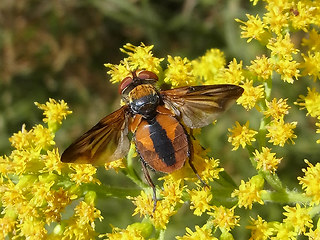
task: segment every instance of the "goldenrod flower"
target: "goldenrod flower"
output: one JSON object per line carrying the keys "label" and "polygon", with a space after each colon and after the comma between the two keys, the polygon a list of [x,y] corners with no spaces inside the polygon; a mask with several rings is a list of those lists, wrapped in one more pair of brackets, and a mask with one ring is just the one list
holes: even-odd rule
{"label": "goldenrod flower", "polygon": [[240,217],[236,215],[234,215],[234,212],[235,206],[231,208],[227,208],[223,206],[218,206],[220,207],[214,206],[213,207],[213,212],[208,212],[208,215],[210,215],[213,217],[212,222],[215,227],[219,227],[222,232],[225,231],[229,231],[234,228],[234,227],[239,226],[239,221]]}
{"label": "goldenrod flower", "polygon": [[136,197],[129,197],[127,198],[132,199],[133,204],[136,205],[136,209],[134,211],[133,215],[140,214],[140,216],[152,216],[151,221],[156,228],[161,229],[166,229],[166,225],[168,224],[169,220],[170,217],[176,213],[175,206],[175,204],[172,205],[167,199],[162,200],[158,200],[157,203],[155,211],[153,212],[154,203],[153,200],[150,195],[148,195],[143,191],[142,190],[140,195]]}
{"label": "goldenrod flower", "polygon": [[131,70],[130,68],[126,61],[119,62],[121,63],[117,65],[116,65],[108,63],[103,65],[106,67],[111,69],[110,70],[106,72],[111,76],[110,82],[113,83],[121,82],[125,77],[131,74],[131,71],[132,71],[136,70],[134,69]]}
{"label": "goldenrod flower", "polygon": [[281,78],[284,82],[293,83],[300,75],[300,70],[298,69],[299,65],[299,63],[293,60],[285,59],[281,59],[277,61],[274,64],[275,71],[280,74]]}
{"label": "goldenrod flower", "polygon": [[251,231],[251,236],[249,240],[265,240],[269,238],[273,233],[274,230],[272,226],[258,215],[257,218],[257,219],[250,217],[251,221],[250,222],[251,224],[245,228],[252,230]]}
{"label": "goldenrod flower", "polygon": [[196,77],[193,73],[193,69],[192,64],[187,58],[182,58],[177,56],[173,57],[169,55],[168,58],[168,64],[167,68],[165,72],[165,75],[164,82],[172,84],[173,87],[191,85],[195,85],[196,81]]}
{"label": "goldenrod flower", "polygon": [[310,52],[309,50],[308,55],[302,54],[301,54],[304,60],[304,62],[302,62],[300,67],[303,68],[302,75],[307,75],[312,77],[315,82],[318,79],[320,79],[320,52]]}
{"label": "goldenrod flower", "polygon": [[269,132],[265,135],[269,138],[270,138],[269,142],[279,146],[283,147],[285,143],[286,143],[289,139],[293,145],[294,143],[293,139],[298,137],[294,134],[293,128],[294,129],[295,129],[297,124],[297,122],[285,123],[282,117],[281,119],[280,119],[271,121],[269,125],[266,127],[268,131]]}
{"label": "goldenrod flower", "polygon": [[64,165],[60,160],[59,150],[56,148],[52,150],[48,150],[46,155],[43,156],[43,161],[45,165],[43,169],[40,171],[44,172],[48,172],[51,173],[55,172],[61,175],[61,171]]}
{"label": "goldenrod flower", "polygon": [[315,23],[316,13],[316,8],[312,7],[307,1],[297,1],[297,3],[293,3],[293,9],[294,13],[289,15],[290,17],[292,27],[296,29],[303,30],[304,32],[308,32],[308,26]]}
{"label": "goldenrod flower", "polygon": [[165,180],[163,184],[163,189],[161,192],[162,197],[168,202],[168,204],[173,206],[177,204],[179,202],[183,203],[183,201],[181,199],[183,191],[185,187],[183,184],[182,179],[175,180],[171,175],[168,175],[164,177],[163,178],[161,178]]}
{"label": "goldenrod flower", "polygon": [[253,202],[257,202],[263,205],[264,203],[262,199],[261,198],[261,194],[266,191],[262,190],[264,185],[264,179],[259,175],[257,175],[253,177],[247,182],[241,180],[241,185],[240,183],[239,189],[236,189],[232,192],[231,197],[238,197],[238,206],[240,207],[244,206],[246,208],[252,209]]}
{"label": "goldenrod flower", "polygon": [[62,122],[62,120],[66,118],[67,115],[72,113],[72,111],[68,110],[69,108],[66,103],[62,100],[57,101],[53,99],[49,98],[49,101],[44,104],[42,104],[35,102],[35,105],[40,109],[44,111],[43,115],[46,117],[42,120],[46,123],[48,123],[48,126],[51,131],[55,132],[59,126]]}
{"label": "goldenrod flower", "polygon": [[311,51],[317,52],[320,51],[320,35],[317,31],[316,29],[312,28],[308,33],[308,37],[302,39],[302,46],[305,46]]}
{"label": "goldenrod flower", "polygon": [[219,159],[209,158],[211,159],[205,158],[207,159],[202,159],[202,164],[196,164],[197,168],[198,172],[199,170],[200,175],[205,182],[213,181],[215,179],[219,179],[219,173],[223,171],[224,169],[219,167],[219,163],[220,165]]}
{"label": "goldenrod flower", "polygon": [[19,224],[17,226],[19,234],[18,234],[21,238],[25,237],[25,239],[36,240],[44,240],[46,239],[47,231],[45,228],[45,222],[35,218],[35,219],[31,216],[27,219],[26,219]]}
{"label": "goldenrod flower", "polygon": [[197,224],[195,227],[195,231],[194,232],[189,228],[187,226],[186,231],[187,232],[184,236],[180,237],[181,236],[176,237],[177,240],[198,240],[202,239],[211,240],[218,240],[218,239],[212,236],[212,230],[206,225],[205,225],[200,228]]}
{"label": "goldenrod flower", "polygon": [[243,94],[238,98],[236,102],[239,104],[241,104],[246,110],[250,110],[251,109],[255,106],[258,101],[264,97],[264,89],[262,85],[259,85],[255,87],[253,85],[253,81],[247,79],[241,86],[244,90]]}
{"label": "goldenrod flower", "polygon": [[309,115],[312,117],[319,117],[320,115],[320,96],[319,92],[317,92],[315,88],[310,89],[308,86],[308,92],[307,96],[299,95],[299,98],[295,104],[302,107],[299,109],[303,109],[306,108],[308,112],[307,115]]}
{"label": "goldenrod flower", "polygon": [[108,237],[109,240],[125,240],[130,239],[139,240],[143,240],[147,238],[152,232],[152,225],[149,223],[143,222],[145,223],[136,223],[129,225],[128,225],[126,229],[121,229],[113,226],[112,233],[103,234],[99,235],[99,238],[102,238],[104,236]]}
{"label": "goldenrod flower", "polygon": [[275,33],[278,35],[280,35],[283,29],[283,28],[287,28],[289,25],[288,18],[289,14],[286,10],[290,8],[291,6],[287,0],[281,0],[279,1],[268,1],[266,7],[267,11],[264,15],[263,20],[264,23],[268,25],[269,32],[270,31]]}
{"label": "goldenrod flower", "polygon": [[279,162],[280,163],[282,159],[283,158],[277,159],[279,158],[275,158],[276,153],[271,153],[271,149],[270,149],[267,147],[262,147],[262,151],[260,152],[257,150],[255,150],[255,152],[253,154],[257,163],[256,169],[258,170],[262,169],[261,170],[267,171],[271,173],[273,173],[277,170]]}
{"label": "goldenrod flower", "polygon": [[255,39],[259,41],[263,38],[262,37],[266,30],[266,25],[261,19],[258,15],[254,16],[249,14],[246,14],[248,20],[245,22],[238,19],[234,19],[238,22],[242,23],[243,25],[239,27],[243,30],[241,33],[241,38],[248,38],[247,42],[249,42],[253,39]]}
{"label": "goldenrod flower", "polygon": [[93,182],[91,183],[96,183],[100,184],[100,181],[94,177],[95,174],[97,169],[93,166],[89,164],[71,164],[71,169],[75,170],[69,174],[71,180],[75,182],[75,183],[79,185],[83,183],[88,183]]}
{"label": "goldenrod flower", "polygon": [[117,159],[119,160],[108,162],[106,162],[105,165],[104,164],[106,170],[108,170],[112,169],[116,171],[118,174],[119,170],[126,168],[126,166],[124,162],[124,159]]}
{"label": "goldenrod flower", "polygon": [[283,207],[286,212],[282,213],[287,217],[282,221],[285,223],[292,226],[297,233],[299,234],[304,233],[306,232],[306,228],[312,228],[313,226],[311,217],[309,213],[312,208],[308,208],[302,207],[297,203],[295,207],[291,207],[287,206]]}
{"label": "goldenrod flower", "polygon": [[294,230],[294,229],[291,224],[275,222],[272,224],[275,234],[274,234],[275,236],[270,238],[273,240],[285,239],[290,240],[296,240],[298,235]]}
{"label": "goldenrod flower", "polygon": [[267,48],[271,50],[271,56],[274,57],[276,56],[277,57],[281,60],[282,59],[291,60],[293,59],[292,54],[297,54],[299,51],[299,49],[295,48],[295,47],[292,41],[289,33],[285,33],[287,34],[283,37],[282,35],[278,35],[277,38],[272,38],[270,39],[268,45],[267,43]]}
{"label": "goldenrod flower", "polygon": [[220,79],[224,79],[222,80],[224,81],[219,83],[228,83],[238,85],[244,80],[242,64],[242,62],[241,60],[238,64],[237,61],[235,58],[228,64],[228,68],[226,68],[222,71],[221,75],[222,74]]}
{"label": "goldenrod flower", "polygon": [[302,185],[302,189],[304,189],[306,195],[310,197],[312,197],[312,203],[315,204],[319,204],[320,202],[320,163],[317,163],[314,167],[308,160],[304,160],[308,166],[306,169],[302,169],[303,173],[304,171],[304,176],[302,177],[298,177],[299,183],[300,184]]}
{"label": "goldenrod flower", "polygon": [[241,126],[239,122],[236,121],[236,127],[235,125],[232,129],[228,129],[228,130],[231,134],[229,136],[228,141],[235,147],[231,150],[237,150],[241,144],[242,148],[243,148],[247,145],[251,145],[253,143],[250,143],[257,140],[253,137],[258,133],[256,131],[249,129],[249,121],[247,121],[245,125]]}
{"label": "goldenrod flower", "polygon": [[190,208],[191,210],[194,209],[194,215],[201,216],[203,212],[209,211],[212,207],[210,204],[211,199],[212,201],[212,195],[210,190],[208,187],[204,187],[202,188],[195,189],[189,190],[187,190],[190,196]]}
{"label": "goldenrod flower", "polygon": [[257,56],[256,59],[251,61],[251,65],[249,67],[248,65],[248,70],[252,72],[260,78],[258,79],[262,79],[264,81],[272,77],[273,65],[271,59],[267,57],[264,55],[261,56],[263,57]]}
{"label": "goldenrod flower", "polygon": [[211,49],[206,51],[205,55],[202,56],[197,59],[192,61],[193,69],[193,74],[201,79],[204,83],[205,84],[213,84],[220,83],[224,81],[225,80],[221,78],[221,70],[222,72],[226,63],[226,62],[224,54],[221,50],[217,49]]}
{"label": "goldenrod flower", "polygon": [[158,58],[154,57],[152,52],[150,51],[152,50],[154,46],[153,45],[147,46],[142,43],[138,46],[134,46],[133,44],[127,43],[127,44],[123,46],[124,47],[119,50],[125,53],[130,57],[125,58],[127,59],[125,60],[129,63],[131,71],[132,70],[141,69],[145,69],[149,71],[155,72],[157,74],[159,73],[160,63],[165,59],[163,58]]}
{"label": "goldenrod flower", "polygon": [[280,98],[277,102],[277,99],[275,98],[270,102],[266,100],[266,102],[267,110],[262,113],[267,117],[271,117],[270,116],[275,119],[280,119],[284,117],[284,115],[288,114],[290,112],[288,111],[291,107],[287,105],[287,99],[284,99]]}

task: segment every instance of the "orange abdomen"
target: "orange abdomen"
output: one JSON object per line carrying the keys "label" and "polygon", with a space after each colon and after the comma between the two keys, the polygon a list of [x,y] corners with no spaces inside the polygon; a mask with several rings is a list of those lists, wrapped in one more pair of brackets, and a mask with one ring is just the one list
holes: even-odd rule
{"label": "orange abdomen", "polygon": [[136,147],[143,161],[157,171],[168,173],[180,169],[184,164],[189,155],[189,144],[187,135],[182,125],[178,121],[177,119],[172,116],[163,114],[158,114],[151,120],[142,120],[135,133],[135,137]]}

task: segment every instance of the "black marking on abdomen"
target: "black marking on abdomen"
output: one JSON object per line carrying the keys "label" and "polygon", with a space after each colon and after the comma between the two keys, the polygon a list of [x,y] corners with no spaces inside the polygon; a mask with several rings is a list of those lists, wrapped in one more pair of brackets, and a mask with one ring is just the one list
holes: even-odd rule
{"label": "black marking on abdomen", "polygon": [[168,166],[173,166],[176,162],[175,155],[175,151],[173,145],[171,141],[168,137],[166,132],[158,122],[158,121],[154,119],[153,121],[148,121],[149,125],[149,131],[151,140],[152,140],[155,151],[158,155],[161,160]]}

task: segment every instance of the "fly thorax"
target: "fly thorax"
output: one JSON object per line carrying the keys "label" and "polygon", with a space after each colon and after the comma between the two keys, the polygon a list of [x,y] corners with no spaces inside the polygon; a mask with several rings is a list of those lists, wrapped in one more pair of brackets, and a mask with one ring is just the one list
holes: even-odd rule
{"label": "fly thorax", "polygon": [[160,101],[159,96],[156,90],[153,85],[147,84],[141,84],[143,85],[139,85],[132,90],[128,95],[129,103],[131,109],[134,114],[140,114],[146,119],[153,118],[156,113],[156,109],[159,104]]}

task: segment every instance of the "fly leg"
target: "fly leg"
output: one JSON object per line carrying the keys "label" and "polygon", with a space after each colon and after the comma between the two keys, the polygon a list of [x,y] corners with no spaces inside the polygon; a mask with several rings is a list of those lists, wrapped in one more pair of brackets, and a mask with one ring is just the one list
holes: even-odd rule
{"label": "fly leg", "polygon": [[[188,161],[191,168],[197,177],[205,187],[208,187],[207,183],[201,178],[192,162],[194,158],[194,150],[193,146],[192,141],[193,140],[189,139],[189,144],[190,154],[189,159]],[[195,138],[192,133],[192,129],[190,129],[190,136],[192,139],[196,139]]]}
{"label": "fly leg", "polygon": [[156,192],[156,188],[149,174],[149,172],[147,168],[146,163],[142,160],[141,159],[142,168],[144,175],[145,178],[150,187],[152,188],[153,192],[153,198],[152,196],[154,204],[153,209],[153,213],[155,212],[156,208],[157,201]]}

